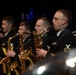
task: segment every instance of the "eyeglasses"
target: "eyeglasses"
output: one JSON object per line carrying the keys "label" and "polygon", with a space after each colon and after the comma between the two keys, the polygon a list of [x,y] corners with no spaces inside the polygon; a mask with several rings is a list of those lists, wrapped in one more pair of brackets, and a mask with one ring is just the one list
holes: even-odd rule
{"label": "eyeglasses", "polygon": [[53,17],[53,20],[63,20],[65,19],[56,18],[58,17]]}

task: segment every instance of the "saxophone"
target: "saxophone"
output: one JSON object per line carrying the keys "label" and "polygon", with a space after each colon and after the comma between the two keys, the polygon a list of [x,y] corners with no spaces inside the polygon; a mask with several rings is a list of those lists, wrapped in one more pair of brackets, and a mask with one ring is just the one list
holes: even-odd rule
{"label": "saxophone", "polygon": [[[20,44],[20,53],[23,52],[24,54],[24,50],[23,41],[22,35],[24,34],[20,34],[19,42]],[[20,54],[18,55],[20,60],[21,65],[21,69],[23,73],[25,69],[25,60],[20,57]]]}
{"label": "saxophone", "polygon": [[32,47],[28,47],[25,51],[24,49],[24,45],[23,42],[22,35],[20,35],[20,40],[19,38],[20,44],[20,53],[23,52],[22,57],[21,55],[21,59],[19,54],[19,57],[21,65],[22,74],[26,69],[27,68],[26,65],[25,61],[28,61],[30,63],[29,67],[30,65],[33,66],[34,62],[32,60],[29,56],[31,56],[35,59],[36,59],[34,54],[32,52]]}
{"label": "saxophone", "polygon": [[[33,31],[34,42],[35,44],[35,48],[42,48],[43,41],[42,38],[44,36],[45,32],[53,28],[51,27],[47,27],[49,28],[42,30],[44,31],[39,32],[41,33],[39,34],[38,35],[36,31]],[[36,56],[37,60],[41,60],[42,62],[42,57],[41,57],[37,55]]]}
{"label": "saxophone", "polygon": [[[42,48],[42,42],[43,44],[42,37],[42,32],[39,36],[36,31],[33,31],[33,35],[34,39],[35,48]],[[37,55],[36,56],[36,60],[40,60],[41,62],[41,57]]]}
{"label": "saxophone", "polygon": [[[10,69],[11,62],[11,58],[9,57],[5,54],[7,56],[5,57],[1,60],[1,62],[3,65],[3,72],[7,74],[7,75],[11,75],[11,67]],[[7,49],[9,50],[13,50],[13,48],[14,48],[12,43],[11,42],[12,39],[19,35],[18,32],[16,35],[9,38],[7,42],[7,47],[8,45]],[[4,47],[3,49],[4,53],[7,53],[5,52],[6,50]],[[18,74],[17,73],[17,75],[18,75]]]}

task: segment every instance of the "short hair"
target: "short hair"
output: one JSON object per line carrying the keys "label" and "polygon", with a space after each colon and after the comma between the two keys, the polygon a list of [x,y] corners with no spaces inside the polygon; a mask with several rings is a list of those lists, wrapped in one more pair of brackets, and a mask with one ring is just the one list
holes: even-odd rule
{"label": "short hair", "polygon": [[43,20],[44,21],[44,25],[46,25],[50,27],[51,25],[50,20],[46,17],[41,17],[37,19],[39,20]]}
{"label": "short hair", "polygon": [[33,30],[32,27],[32,23],[28,21],[24,21],[20,23],[20,26],[26,26],[27,29],[31,31]]}
{"label": "short hair", "polygon": [[11,16],[7,16],[3,18],[2,21],[5,20],[12,24],[14,27],[15,25],[15,19]]}
{"label": "short hair", "polygon": [[72,14],[70,10],[62,9],[60,9],[55,12],[60,12],[67,18],[69,23],[70,23],[70,22],[72,19]]}

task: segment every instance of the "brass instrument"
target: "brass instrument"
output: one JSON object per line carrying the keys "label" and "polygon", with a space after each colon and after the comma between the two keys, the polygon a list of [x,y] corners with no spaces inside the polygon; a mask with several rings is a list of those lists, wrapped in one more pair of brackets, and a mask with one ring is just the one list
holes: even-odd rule
{"label": "brass instrument", "polygon": [[[20,47],[20,54],[22,51],[24,54],[24,50],[23,41],[22,35],[24,34],[21,34],[19,39]],[[25,69],[25,60],[20,57],[20,55],[19,53],[20,64],[21,62],[21,69],[23,73]]]}
{"label": "brass instrument", "polygon": [[[2,64],[5,63],[5,67],[4,65],[3,68],[4,73],[8,74],[6,75],[11,75],[11,68],[10,70],[11,61],[10,57],[8,57],[6,53],[6,49],[5,48],[3,48],[4,54],[7,56],[5,57],[1,60]],[[12,42],[11,44],[11,39],[12,39],[19,35],[18,32],[16,35],[9,38],[7,42],[8,48],[7,49],[9,50],[13,50],[13,47],[14,49]],[[18,74],[17,73],[17,75],[18,75]]]}
{"label": "brass instrument", "polygon": [[48,29],[43,29],[45,30],[41,31],[40,35],[39,33],[38,35],[36,31],[33,31],[34,42],[35,44],[35,48],[42,48],[42,45],[43,41],[42,43],[42,38],[46,31],[50,30],[51,29],[53,28],[51,27],[46,28]]}
{"label": "brass instrument", "polygon": [[[32,67],[35,61],[36,61],[36,57],[35,56],[32,52],[32,48],[30,47],[26,50],[25,51],[22,56],[26,61],[27,59]],[[34,58],[34,62],[30,57],[28,56],[32,56]]]}
{"label": "brass instrument", "polygon": [[[50,30],[51,28],[52,30],[52,27],[48,27],[50,28],[45,29],[39,34],[38,35],[36,31],[33,31],[34,42],[35,44],[35,48],[42,48],[42,44],[43,42],[42,38],[46,31]],[[42,58],[40,56],[36,55],[37,60],[42,60]]]}
{"label": "brass instrument", "polygon": [[29,62],[31,66],[33,66],[33,62],[31,58],[28,56],[33,56],[31,57],[35,58],[35,56],[32,52],[32,47],[27,48],[29,49],[24,50],[24,46],[23,42],[22,35],[20,35],[20,40],[19,38],[20,44],[20,53],[23,52],[22,56],[20,58],[20,54],[19,53],[19,58],[20,60],[22,73],[27,69],[25,61],[28,61]]}
{"label": "brass instrument", "polygon": [[36,31],[34,31],[33,34],[35,46],[35,48],[42,48],[42,39],[41,35],[37,35]]}
{"label": "brass instrument", "polygon": [[13,71],[17,74],[15,75],[19,75],[19,73],[16,69],[17,65],[18,67],[18,62],[16,61],[12,63],[10,67],[11,71]]}
{"label": "brass instrument", "polygon": [[[43,44],[42,37],[42,33],[39,35],[37,35],[36,31],[33,31],[34,42],[35,44],[35,48],[42,48],[42,42]],[[40,56],[36,55],[36,60],[40,60],[40,62],[42,58]]]}

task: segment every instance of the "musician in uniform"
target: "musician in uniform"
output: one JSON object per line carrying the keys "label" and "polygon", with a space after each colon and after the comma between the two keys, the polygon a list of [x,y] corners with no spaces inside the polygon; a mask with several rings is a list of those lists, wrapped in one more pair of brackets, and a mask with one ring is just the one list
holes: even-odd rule
{"label": "musician in uniform", "polygon": [[54,29],[55,29],[57,33],[54,38],[51,44],[51,50],[50,48],[51,53],[55,53],[56,54],[60,52],[64,52],[64,53],[71,50],[71,49],[76,47],[76,43],[75,38],[69,28],[70,23],[72,20],[72,15],[71,11],[63,9],[59,9],[61,10],[57,10],[54,16],[52,21],[53,23]]}
{"label": "musician in uniform", "polygon": [[[21,34],[23,36],[18,38],[21,40],[19,40],[19,44],[18,45],[15,49],[16,50],[10,51],[9,49],[7,53],[9,57],[13,57],[14,61],[17,61],[18,63],[18,64],[21,68],[20,68],[19,72],[20,74],[22,70],[21,69],[22,68],[20,60],[19,56],[20,54],[20,58],[26,50],[27,52],[25,54],[29,52],[27,51],[30,51],[31,48],[32,52],[31,50],[32,56],[30,53],[28,56],[31,60],[33,64],[33,60],[35,63],[35,58],[34,58],[36,54],[35,50],[36,52],[34,45],[34,41],[32,35],[31,31],[32,33],[32,26],[31,28],[32,24],[31,22],[21,22],[19,28],[18,32],[20,37]],[[26,59],[28,58],[23,58],[25,59],[25,66],[23,66],[27,68],[25,68],[26,70],[31,63],[30,60]],[[21,50],[24,51],[24,52],[21,52]],[[13,75],[13,74],[12,73],[12,75]]]}
{"label": "musician in uniform", "polygon": [[[40,35],[42,40],[42,42],[41,47],[36,47],[36,55],[42,58],[46,57],[44,56],[48,51],[50,48],[50,44],[52,40],[53,33],[51,32],[53,31],[52,26],[48,18],[46,17],[41,17],[40,19],[39,17],[36,23],[35,28],[37,35]],[[38,38],[38,37],[37,36],[37,38]],[[36,41],[35,40],[35,42],[36,42]],[[38,41],[37,40],[37,42],[38,42]]]}
{"label": "musician in uniform", "polygon": [[[71,11],[62,9],[58,10],[57,10],[54,16],[52,21],[53,23],[54,29],[56,32],[56,34],[54,36],[50,45],[50,49],[47,53],[46,51],[44,55],[45,57],[49,55],[52,56],[56,56],[59,52],[63,52],[64,53],[71,50],[71,49],[76,47],[76,43],[75,38],[72,33],[69,29],[68,26],[69,28],[69,24],[72,19],[72,15]],[[38,55],[43,55],[43,53],[42,53]]]}
{"label": "musician in uniform", "polygon": [[[1,45],[0,50],[0,60],[1,60],[8,55],[7,54],[6,51],[7,53],[8,43],[7,42],[9,38],[15,35],[15,30],[14,32],[13,28],[15,25],[15,21],[13,17],[11,16],[7,16],[3,18],[2,21],[2,26],[1,24],[2,29],[2,33],[0,33],[2,36],[0,39],[1,40],[0,43],[0,47]],[[17,38],[15,42],[15,40],[12,40],[11,43],[14,44],[12,45],[16,47],[17,43]],[[0,75],[3,75],[3,71],[2,73],[3,68],[0,67],[1,68],[0,73]],[[2,64],[1,63],[1,65],[2,65]]]}

